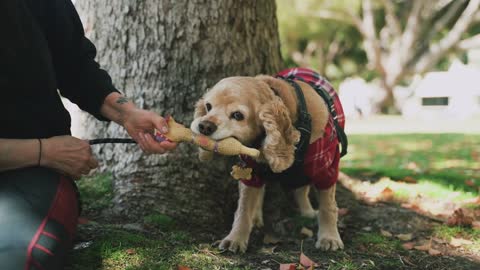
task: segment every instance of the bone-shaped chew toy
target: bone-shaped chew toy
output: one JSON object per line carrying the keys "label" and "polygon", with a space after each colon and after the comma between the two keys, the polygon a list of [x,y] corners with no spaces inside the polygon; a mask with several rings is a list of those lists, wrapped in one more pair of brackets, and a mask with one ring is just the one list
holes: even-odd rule
{"label": "bone-shaped chew toy", "polygon": [[224,155],[231,155],[229,156],[244,154],[255,158],[259,156],[260,152],[256,149],[247,147],[243,145],[237,140],[231,137],[216,141],[209,138],[203,135],[193,133],[192,131],[181,124],[177,123],[170,115],[166,118],[169,128],[168,133],[164,134],[161,133],[157,130],[155,130],[155,139],[160,142],[166,140],[174,142],[188,142],[196,144],[205,150],[210,151]]}

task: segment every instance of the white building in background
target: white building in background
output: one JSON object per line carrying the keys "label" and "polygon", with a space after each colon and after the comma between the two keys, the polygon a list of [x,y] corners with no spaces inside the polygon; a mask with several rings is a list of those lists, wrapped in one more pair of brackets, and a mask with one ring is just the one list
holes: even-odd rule
{"label": "white building in background", "polygon": [[412,92],[412,96],[407,99],[402,107],[402,115],[408,118],[420,118],[424,119],[441,118],[467,118],[476,116],[480,116],[480,69],[473,67],[464,65],[459,62],[454,62],[448,71],[427,73]]}
{"label": "white building in background", "polygon": [[349,78],[343,81],[339,86],[339,98],[342,104],[345,116],[348,118],[358,118],[367,117],[372,115],[376,113],[375,103],[382,99],[383,95],[382,91],[375,85],[377,84],[368,83],[362,78],[357,77],[355,78]]}

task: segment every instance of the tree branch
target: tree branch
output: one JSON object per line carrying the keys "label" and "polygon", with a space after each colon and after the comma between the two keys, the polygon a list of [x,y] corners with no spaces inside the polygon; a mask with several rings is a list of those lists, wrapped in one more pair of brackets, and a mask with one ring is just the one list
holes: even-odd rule
{"label": "tree branch", "polygon": [[458,14],[459,10],[463,7],[464,1],[456,0],[458,1],[453,1],[451,5],[449,6],[443,7],[447,9],[446,13],[439,19],[435,22],[434,26],[429,29],[431,29],[427,35],[426,41],[427,40],[428,41],[432,39],[435,35],[437,33],[443,29],[444,29],[447,24],[450,23],[454,16]]}
{"label": "tree branch", "polygon": [[465,39],[459,42],[456,46],[457,49],[465,51],[466,50],[477,48],[480,48],[480,34],[475,35],[467,39]]}
{"label": "tree branch", "polygon": [[424,1],[413,1],[413,6],[408,17],[404,32],[401,38],[400,47],[401,52],[399,60],[402,62],[402,65],[406,63],[410,57],[413,51],[412,49],[415,42],[418,38],[420,27],[420,15],[423,5]]}
{"label": "tree branch", "polygon": [[395,14],[394,4],[389,0],[381,0],[384,7],[385,7],[386,13],[386,21],[388,26],[390,30],[393,35],[397,36],[401,35],[401,26],[400,22],[398,18]]}
{"label": "tree branch", "polygon": [[355,14],[353,12],[345,10],[332,10],[324,9],[322,10],[314,13],[310,13],[306,15],[322,19],[333,20],[345,23],[350,24],[356,27],[359,32],[363,35],[364,31],[361,19]]}
{"label": "tree branch", "polygon": [[415,72],[422,73],[426,71],[433,65],[447,52],[459,43],[462,35],[468,28],[473,22],[475,18],[475,14],[478,12],[480,4],[480,0],[470,0],[467,6],[460,17],[455,24],[448,34],[437,43],[430,45],[428,50],[420,59],[417,63],[414,68]]}
{"label": "tree branch", "polygon": [[380,43],[377,37],[374,21],[373,9],[372,5],[371,0],[362,0],[363,18],[362,24],[364,31],[363,33],[364,37],[364,45],[371,68],[375,68],[383,77],[385,74],[385,70],[382,64],[382,54],[381,50]]}

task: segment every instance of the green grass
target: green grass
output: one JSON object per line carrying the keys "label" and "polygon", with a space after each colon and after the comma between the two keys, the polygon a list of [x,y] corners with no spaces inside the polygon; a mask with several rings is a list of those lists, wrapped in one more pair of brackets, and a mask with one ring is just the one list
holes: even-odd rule
{"label": "green grass", "polygon": [[98,211],[110,207],[112,204],[113,192],[112,179],[110,174],[101,174],[90,177],[85,177],[80,180],[76,182],[79,190],[82,203],[82,207],[87,211]]}
{"label": "green grass", "polygon": [[[217,256],[216,251],[204,248],[200,248],[191,242],[192,237],[185,232],[180,232],[172,231],[157,237],[146,236],[136,233],[127,232],[113,228],[107,228],[107,233],[94,240],[94,243],[89,247],[74,253],[75,260],[71,268],[77,270],[87,270],[95,269],[114,270],[118,269],[135,270],[143,270],[152,269],[159,270],[176,269],[178,265],[187,266],[193,269],[226,269],[234,263],[231,260],[221,256]],[[250,269],[246,268],[234,267],[229,269]]]}
{"label": "green grass", "polygon": [[476,183],[480,183],[478,176],[480,172],[480,136],[476,135],[450,134],[408,134],[404,135],[349,135],[349,154],[342,159],[342,170],[351,175],[366,176],[376,178],[384,176],[397,180],[401,180],[408,176],[418,181],[419,187],[425,190],[431,196],[443,197],[448,192],[457,191],[463,192],[467,197],[478,195],[478,186],[470,186],[465,184],[466,180],[476,179]]}

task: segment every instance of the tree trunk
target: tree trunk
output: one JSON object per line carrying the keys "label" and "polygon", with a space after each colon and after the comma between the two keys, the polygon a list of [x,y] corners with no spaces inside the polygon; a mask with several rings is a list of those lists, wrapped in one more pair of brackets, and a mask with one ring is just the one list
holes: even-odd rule
{"label": "tree trunk", "polygon": [[[141,108],[153,110],[162,115],[172,114],[177,121],[189,125],[192,119],[194,104],[208,87],[212,86],[223,77],[238,75],[272,74],[280,69],[281,63],[275,1],[271,0],[260,1],[250,0],[239,1],[227,0],[147,0],[143,1],[125,0],[112,1],[78,0],[76,4],[89,37],[97,46],[99,63],[110,73],[115,85]],[[229,176],[229,160],[221,159],[205,164],[198,161],[195,148],[183,143],[173,152],[163,155],[144,155],[136,145],[112,145],[94,146],[96,154],[108,171],[112,172],[114,180],[114,208],[118,213],[132,217],[140,217],[148,213],[159,212],[200,225],[216,224],[222,227],[233,212],[236,183]],[[114,123],[101,123],[90,118],[86,127],[88,138],[113,137],[127,137],[126,131]]]}

